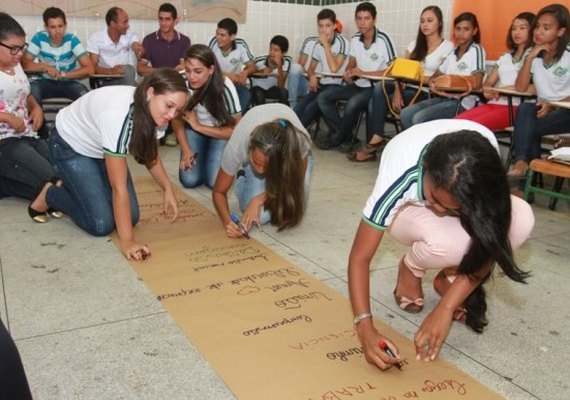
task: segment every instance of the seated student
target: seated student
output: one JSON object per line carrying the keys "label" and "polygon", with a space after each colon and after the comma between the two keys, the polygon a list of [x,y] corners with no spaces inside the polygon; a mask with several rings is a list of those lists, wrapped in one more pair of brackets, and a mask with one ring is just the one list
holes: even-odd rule
{"label": "seated student", "polygon": [[173,68],[180,72],[184,70],[184,58],[191,44],[190,38],[173,29],[178,22],[177,11],[176,7],[169,3],[164,3],[159,7],[158,14],[159,30],[149,34],[143,38],[144,55],[144,59],[140,59],[137,66],[137,72],[143,76],[153,72],[157,68],[162,68],[164,67]]}
{"label": "seated student", "polygon": [[[430,79],[430,88],[433,88],[433,78],[443,74],[455,74],[473,77],[475,90],[481,86],[485,70],[485,50],[479,45],[481,35],[477,18],[473,13],[465,12],[454,18],[454,36],[457,46]],[[405,130],[415,124],[441,118],[453,118],[458,112],[463,110],[461,104],[467,100],[454,97],[431,96],[432,98],[418,102],[403,109],[400,115],[401,125]]]}
{"label": "seated student", "polygon": [[[292,61],[290,57],[286,55],[289,45],[287,38],[280,35],[276,35],[271,39],[269,49],[269,54],[255,59],[256,73],[251,79],[252,83],[251,91],[254,105],[260,105],[265,103],[267,97],[277,99],[280,103],[288,105],[288,93],[285,84]],[[266,75],[261,77],[258,75]]]}
{"label": "seated student", "polygon": [[[385,136],[385,123],[390,105],[383,90],[384,85],[387,93],[391,96],[392,110],[397,113],[417,95],[418,102],[428,98],[429,92],[425,87],[418,95],[417,92],[418,88],[413,85],[406,85],[404,89],[400,91],[400,86],[387,83],[385,85],[379,84],[375,86],[368,108],[368,128],[367,132],[371,133],[365,146],[360,151],[347,153],[347,157],[350,161],[359,162],[375,161],[377,157],[377,152],[381,151],[389,140]],[[405,58],[421,61],[424,78],[428,78],[433,75],[445,59],[453,50],[453,43],[442,37],[443,25],[443,17],[441,9],[436,6],[428,6],[422,10],[417,36],[408,46]]]}
{"label": "seated student", "polygon": [[234,129],[236,123],[241,117],[241,110],[238,95],[235,87],[230,78],[222,74],[213,51],[207,46],[195,43],[188,51],[185,58],[185,67],[187,82],[191,96],[187,107],[180,117],[172,122],[172,127],[181,149],[179,172],[179,179],[184,187],[193,188],[203,184],[210,188],[214,186],[215,181],[220,165],[223,151]]}
{"label": "seated student", "polygon": [[289,104],[291,108],[295,109],[299,97],[303,97],[307,95],[309,90],[308,85],[308,80],[305,75],[307,75],[310,64],[312,58],[313,50],[319,39],[315,36],[306,37],[303,42],[296,62],[292,63],[288,74],[287,83],[286,81],[289,98]]}
{"label": "seated student", "polygon": [[[358,338],[362,344],[366,360],[384,370],[398,363],[398,346],[375,328],[370,308],[369,287],[370,264],[385,234],[389,234],[397,242],[409,247],[399,264],[394,299],[403,312],[418,313],[423,310],[422,278],[428,269],[441,269],[434,281],[434,288],[441,298],[435,307],[422,322],[414,338],[417,358],[430,362],[436,358],[454,320],[463,321],[476,332],[481,332],[487,324],[484,282],[491,276],[495,262],[504,274],[516,282],[524,282],[529,274],[518,267],[513,257],[513,250],[521,246],[531,233],[534,222],[532,210],[524,200],[510,195],[508,182],[498,151],[498,145],[493,133],[481,125],[470,121],[442,119],[415,125],[392,139],[384,149],[374,190],[367,202],[349,256],[348,277],[350,296]],[[390,357],[377,345],[383,339],[397,357]]]}
{"label": "seated student", "polygon": [[532,78],[538,99],[537,103],[524,102],[519,105],[518,112],[514,127],[514,156],[515,162],[508,172],[511,177],[525,177],[531,160],[540,157],[541,150],[540,139],[543,135],[568,132],[570,125],[570,109],[555,108],[548,102],[555,101],[570,101],[570,17],[568,8],[560,4],[552,4],[541,9],[538,14],[533,32],[534,46],[525,59],[514,86],[517,91],[527,91]]}
{"label": "seated student", "polygon": [[46,30],[38,32],[33,36],[26,53],[22,59],[22,64],[25,70],[35,72],[43,72],[41,78],[33,80],[31,84],[31,94],[41,106],[44,99],[59,97],[75,100],[88,92],[88,88],[79,81],[94,73],[94,66],[76,34],[66,33],[67,26],[65,13],[61,9],[54,7],[48,7],[42,15]]}
{"label": "seated student", "polygon": [[120,85],[136,85],[136,73],[134,63],[134,58],[139,58],[143,55],[144,51],[137,36],[131,31],[129,31],[129,18],[126,12],[120,8],[116,7],[112,7],[107,12],[105,18],[107,27],[99,31],[93,33],[88,40],[87,50],[95,69],[95,74],[106,75],[123,75],[121,79],[99,80],[99,86]]}
{"label": "seated student", "polygon": [[[152,72],[157,68],[162,68],[164,67],[173,68],[180,72],[184,71],[184,58],[191,44],[191,42],[189,38],[175,30],[174,26],[178,23],[177,10],[171,3],[163,3],[159,8],[158,12],[159,30],[149,34],[143,39],[144,54],[144,58],[139,60],[137,67],[137,72],[144,76]],[[177,146],[177,141],[169,126],[164,139],[164,144],[168,146]]]}
{"label": "seated student", "polygon": [[[359,32],[352,37],[350,44],[350,58],[343,77],[349,84],[329,90],[318,96],[318,105],[330,130],[328,137],[315,141],[318,148],[325,150],[339,146],[349,141],[360,112],[366,108],[372,93],[373,87],[370,79],[358,78],[362,75],[381,76],[390,63],[395,57],[394,47],[391,39],[385,32],[376,29],[375,25],[377,12],[375,6],[369,2],[362,2],[356,7],[355,18]],[[347,100],[342,118],[339,114],[335,103],[340,100]],[[346,152],[351,150],[342,146],[341,150]]]}
{"label": "seated student", "polygon": [[242,113],[246,112],[250,105],[251,99],[251,93],[247,86],[248,77],[255,72],[255,67],[254,58],[245,40],[240,38],[236,38],[238,27],[236,22],[230,18],[224,18],[218,22],[215,37],[211,38],[207,43],[214,53],[221,70],[234,84],[239,97]]}
{"label": "seated student", "polygon": [[[510,87],[514,86],[518,73],[523,64],[528,48],[533,45],[531,29],[534,23],[535,15],[529,12],[522,12],[514,18],[508,33],[506,42],[509,50],[498,59],[483,85],[484,97],[489,100],[486,104],[480,105],[457,115],[456,118],[472,120],[481,124],[494,131],[504,129],[510,126],[508,99],[488,89],[495,87]],[[513,105],[512,111],[515,116],[520,99],[516,97],[512,99]]]}
{"label": "seated student", "polygon": [[312,58],[309,68],[309,85],[310,91],[301,102],[294,109],[305,128],[308,128],[311,123],[320,116],[320,110],[318,106],[317,97],[322,93],[330,89],[338,87],[342,82],[342,78],[326,77],[317,78],[316,73],[318,67],[320,72],[343,74],[347,65],[349,50],[349,44],[348,40],[336,32],[335,26],[336,18],[336,14],[330,9],[322,9],[317,16],[318,29],[319,33],[318,42],[315,47],[311,58]]}
{"label": "seated student", "polygon": [[221,165],[212,194],[214,205],[229,237],[241,237],[245,233],[231,220],[227,197],[229,191],[235,179],[235,189],[243,215],[240,221],[247,232],[255,223],[261,230],[261,225],[270,222],[281,230],[295,227],[300,223],[306,210],[314,159],[311,154],[311,138],[293,111],[284,104],[267,104],[252,108],[236,126],[224,152]]}
{"label": "seated student", "polygon": [[146,166],[156,182],[164,191],[164,211],[172,211],[173,221],[178,216],[178,205],[173,188],[159,155],[157,141],[163,133],[162,129],[184,108],[188,98],[186,83],[180,74],[172,69],[159,69],[147,77],[135,88],[131,86],[109,86],[93,90],[59,112],[56,118],[56,125],[49,137],[50,154],[63,181],[63,186],[46,184],[36,199],[42,211],[51,206],[67,214],[82,229],[95,236],[106,236],[116,227],[122,252],[128,260],[143,261],[151,254],[148,246],[137,242],[133,228],[139,218],[139,209],[136,195],[127,162],[127,155],[131,154],[137,162]]}
{"label": "seated student", "polygon": [[[25,42],[25,32],[19,23],[6,13],[0,13],[0,159],[0,191],[6,195],[13,195],[34,201],[38,190],[49,180],[57,184],[56,174],[50,162],[48,146],[45,140],[39,140],[36,132],[44,120],[42,109],[30,93],[30,86],[27,78],[20,64],[21,59],[27,46]],[[28,208],[29,215],[35,222],[44,223],[48,221],[48,213],[55,217],[62,217],[61,213],[54,210],[38,210],[39,203],[33,201]]]}

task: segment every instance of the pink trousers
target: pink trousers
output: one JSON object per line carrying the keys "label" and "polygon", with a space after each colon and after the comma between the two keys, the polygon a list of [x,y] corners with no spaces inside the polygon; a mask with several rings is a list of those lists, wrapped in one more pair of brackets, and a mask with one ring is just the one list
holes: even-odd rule
{"label": "pink trousers", "polygon": [[[417,205],[410,204],[400,209],[389,229],[389,233],[397,242],[410,247],[404,257],[404,262],[416,277],[422,278],[427,269],[457,268],[460,263],[470,244],[470,237],[462,226],[458,217],[450,216],[441,216],[433,212],[431,208]],[[530,236],[534,223],[534,216],[530,205],[520,198],[511,195],[512,213],[509,239],[513,250],[521,246]],[[452,281],[454,277],[448,274],[448,278]]]}

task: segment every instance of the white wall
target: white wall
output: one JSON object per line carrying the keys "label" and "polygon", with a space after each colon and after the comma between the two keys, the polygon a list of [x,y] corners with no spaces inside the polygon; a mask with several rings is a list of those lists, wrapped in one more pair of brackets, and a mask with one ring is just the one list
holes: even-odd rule
{"label": "white wall", "polygon": [[[248,43],[254,55],[266,54],[270,38],[274,35],[281,34],[287,37],[290,43],[289,54],[295,57],[305,37],[316,34],[316,16],[321,7],[260,1],[247,1],[247,23],[239,26],[238,36],[243,37]],[[452,0],[373,0],[378,10],[377,26],[390,34],[395,43],[399,55],[403,55],[408,44],[416,36],[421,10],[428,5],[438,5],[443,11],[445,24],[444,33],[447,38]],[[76,34],[85,44],[88,37],[94,31],[105,28],[104,17],[96,18],[68,18],[68,31]],[[204,43],[215,31],[216,23],[182,22],[176,28],[190,37],[193,43]],[[331,6],[344,26],[343,34],[348,37],[355,33],[354,14],[357,2]],[[22,25],[30,37],[37,31],[43,29],[43,22],[40,16],[14,16]],[[131,20],[131,28],[141,37],[156,30],[158,26],[156,21],[144,20]]]}

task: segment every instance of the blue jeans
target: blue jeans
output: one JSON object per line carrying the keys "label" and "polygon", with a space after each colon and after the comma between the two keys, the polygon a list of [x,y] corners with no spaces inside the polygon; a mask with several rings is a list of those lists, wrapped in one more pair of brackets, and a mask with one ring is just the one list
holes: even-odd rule
{"label": "blue jeans", "polygon": [[45,140],[28,137],[13,137],[0,140],[0,175],[2,178],[2,191],[6,194],[11,194],[31,200],[34,198],[41,183],[56,176],[56,173],[50,160],[48,146]]}
{"label": "blue jeans", "polygon": [[[237,176],[235,183],[235,190],[239,203],[240,210],[244,212],[252,199],[260,194],[265,192],[265,177],[256,174],[252,169],[250,163],[247,163]],[[305,172],[304,183],[304,188],[305,204],[307,204],[310,190],[312,173],[314,165],[314,158],[310,152],[307,159],[307,168]],[[261,213],[260,220],[260,224],[267,224],[271,219],[271,214],[269,210],[263,209]]]}
{"label": "blue jeans", "polygon": [[290,107],[294,109],[297,105],[297,101],[300,96],[303,97],[309,94],[308,80],[303,74],[305,69],[299,64],[294,62],[291,67],[287,76],[287,88],[289,95],[289,103]]}
{"label": "blue jeans", "polygon": [[124,66],[124,73],[122,78],[90,78],[90,83],[93,88],[97,88],[107,86],[125,85],[132,86],[137,86],[136,75],[136,71],[134,66],[128,64]]}
{"label": "blue jeans", "polygon": [[[367,141],[370,141],[372,135],[376,135],[385,136],[385,121],[389,111],[387,100],[381,82],[374,87],[372,97],[369,103],[367,125],[368,123],[367,137]],[[402,96],[404,104],[409,104],[409,103],[417,93],[417,88],[407,86],[402,92]],[[392,101],[394,91],[394,87],[393,83],[386,83],[386,91],[388,95],[389,101]],[[417,101],[427,99],[428,93],[422,91],[418,96]]]}
{"label": "blue jeans", "polygon": [[[51,186],[47,193],[47,201],[48,205],[68,215],[81,228],[90,234],[96,236],[105,236],[112,232],[115,226],[113,207],[112,191],[108,177],[104,159],[97,159],[84,156],[76,153],[54,128],[49,136],[49,150],[57,171],[63,182],[61,187]],[[139,219],[139,207],[133,183],[129,172],[127,176],[127,188],[129,194],[132,224],[135,225]]]}
{"label": "blue jeans", "polygon": [[59,80],[59,81],[48,79],[39,79],[31,82],[30,85],[32,95],[39,104],[42,105],[44,99],[57,98],[66,98],[71,100],[75,100],[88,92],[88,88],[78,81],[74,80]]}
{"label": "blue jeans", "polygon": [[241,108],[242,115],[244,115],[251,103],[251,93],[249,89],[247,87],[239,85],[235,85],[235,86],[238,96]]}
{"label": "blue jeans", "polygon": [[319,117],[321,113],[319,107],[317,99],[319,95],[331,89],[337,88],[340,86],[335,84],[328,85],[321,85],[317,92],[309,92],[303,99],[294,109],[295,112],[299,118],[304,127],[308,128],[311,123]]}
{"label": "blue jeans", "polygon": [[187,170],[179,170],[179,179],[183,186],[187,188],[193,188],[198,186],[204,184],[210,188],[213,188],[221,163],[223,152],[227,143],[227,140],[209,137],[197,132],[186,126],[185,132],[189,145],[196,155],[196,164]]}
{"label": "blue jeans", "polygon": [[[345,142],[350,138],[353,129],[356,124],[360,111],[365,110],[368,106],[369,101],[372,94],[373,88],[369,87],[362,88],[353,83],[345,86],[341,86],[327,91],[318,96],[317,101],[320,109],[331,131],[330,139],[333,146],[337,146]],[[336,107],[336,102],[340,100],[347,100],[344,110],[343,118],[341,118]]]}
{"label": "blue jeans", "polygon": [[570,127],[570,110],[564,109],[554,109],[543,118],[536,118],[537,107],[535,103],[524,102],[519,105],[514,126],[514,156],[515,160],[523,160],[527,162],[540,157],[541,153],[541,137],[545,135],[563,133],[568,132]]}
{"label": "blue jeans", "polygon": [[406,129],[416,124],[439,119],[453,118],[455,115],[463,110],[459,99],[452,99],[441,97],[433,97],[433,98],[421,101],[404,108],[400,114],[400,118],[403,129]]}

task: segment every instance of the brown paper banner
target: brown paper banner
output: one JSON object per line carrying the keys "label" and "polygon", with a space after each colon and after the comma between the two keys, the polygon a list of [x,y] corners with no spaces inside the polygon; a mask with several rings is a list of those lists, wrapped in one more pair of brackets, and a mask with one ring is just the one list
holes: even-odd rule
{"label": "brown paper banner", "polygon": [[253,239],[228,239],[217,217],[181,191],[177,194],[181,204],[181,218],[175,223],[166,222],[162,216],[162,192],[150,178],[138,178],[136,183],[141,209],[141,220],[135,230],[137,240],[151,245],[152,257],[144,263],[131,263],[149,288],[177,322],[191,341],[205,356],[234,394],[241,399],[300,399],[305,400],[328,399],[388,400],[409,399],[497,399],[502,398],[441,359],[428,363],[415,361],[413,342],[377,320],[378,328],[398,342],[405,365],[403,371],[393,370],[382,372],[365,361],[351,322],[352,313],[347,299]]}

